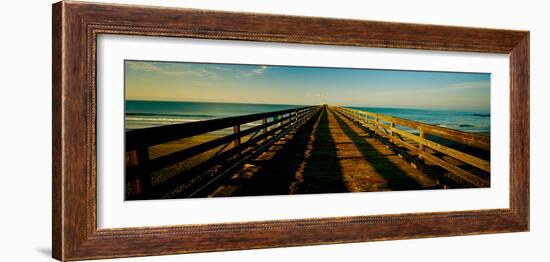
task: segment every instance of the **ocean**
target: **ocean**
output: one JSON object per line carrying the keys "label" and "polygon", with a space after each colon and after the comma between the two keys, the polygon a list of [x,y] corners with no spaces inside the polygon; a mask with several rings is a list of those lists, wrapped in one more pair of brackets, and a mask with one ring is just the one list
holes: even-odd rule
{"label": "ocean", "polygon": [[[125,129],[129,130],[174,124],[199,121],[227,117],[282,110],[300,107],[302,105],[282,105],[260,104],[228,103],[196,102],[148,101],[127,100],[125,103]],[[250,123],[246,125],[256,125],[260,123]]]}
{"label": "ocean", "polygon": [[[194,102],[141,101],[133,100],[127,100],[125,103],[125,129],[129,130],[197,121],[249,114],[282,110],[299,107],[303,107],[300,105],[282,105],[260,104],[228,103]],[[354,109],[361,110],[398,117],[467,132],[482,133],[490,133],[490,112],[476,111],[444,110],[412,109],[392,108],[360,107],[349,107]],[[248,125],[255,125],[260,123],[251,123]]]}
{"label": "ocean", "polygon": [[387,108],[365,107],[351,107],[349,108],[360,110],[401,118],[452,129],[474,133],[490,133],[490,113],[487,111],[475,111],[453,110],[418,109]]}

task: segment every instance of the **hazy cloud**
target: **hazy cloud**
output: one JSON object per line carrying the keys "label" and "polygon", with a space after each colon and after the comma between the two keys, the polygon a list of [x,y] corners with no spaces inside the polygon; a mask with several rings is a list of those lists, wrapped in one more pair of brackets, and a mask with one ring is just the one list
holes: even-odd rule
{"label": "hazy cloud", "polygon": [[464,82],[449,84],[448,87],[458,89],[470,89],[485,88],[489,88],[490,86],[490,82],[488,81],[475,81],[473,82]]}
{"label": "hazy cloud", "polygon": [[196,68],[192,68],[182,64],[175,67],[167,67],[160,63],[150,62],[146,62],[132,61],[130,62],[126,62],[128,66],[134,70],[143,71],[166,75],[171,76],[178,76],[185,77],[216,78],[218,77],[217,73],[204,69]]}

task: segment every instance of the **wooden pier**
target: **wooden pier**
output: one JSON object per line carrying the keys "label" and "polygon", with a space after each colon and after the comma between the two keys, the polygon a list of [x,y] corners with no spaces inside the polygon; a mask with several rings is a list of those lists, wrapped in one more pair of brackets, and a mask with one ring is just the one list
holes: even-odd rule
{"label": "wooden pier", "polygon": [[[333,106],[317,106],[182,124],[128,131],[126,135],[127,166],[126,171],[127,199],[145,199],[300,194],[455,188],[490,186],[490,138],[484,135],[468,133],[374,113]],[[214,131],[231,128],[230,134],[214,136],[206,141],[200,141],[186,147],[173,149],[169,152],[159,156],[152,156],[155,147],[168,145]],[[247,129],[241,129],[246,123],[256,123]]]}

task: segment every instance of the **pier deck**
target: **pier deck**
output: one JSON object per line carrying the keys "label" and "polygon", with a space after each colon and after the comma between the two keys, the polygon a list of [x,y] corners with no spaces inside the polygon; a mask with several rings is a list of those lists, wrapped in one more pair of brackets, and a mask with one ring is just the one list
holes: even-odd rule
{"label": "pier deck", "polygon": [[262,195],[276,195],[280,194],[358,192],[390,190],[407,190],[436,187],[438,182],[424,174],[410,164],[378,139],[363,130],[343,115],[328,107],[324,109],[313,119],[294,133],[283,139],[239,170],[226,184],[219,187],[212,195],[217,196]]}
{"label": "pier deck", "polygon": [[[343,107],[323,105],[307,107],[150,128],[128,131],[126,135],[126,196],[127,200],[144,199],[304,194],[408,190],[465,187],[490,187],[490,136],[464,132],[385,115]],[[187,139],[229,129],[233,131],[229,135],[213,136],[209,140],[182,147],[178,144]],[[159,146],[167,145],[176,148],[161,156],[150,153]]]}

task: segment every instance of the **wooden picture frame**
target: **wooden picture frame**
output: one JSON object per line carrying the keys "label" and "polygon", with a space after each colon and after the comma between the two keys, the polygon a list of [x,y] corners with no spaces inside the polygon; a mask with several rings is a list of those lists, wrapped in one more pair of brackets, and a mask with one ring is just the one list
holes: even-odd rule
{"label": "wooden picture frame", "polygon": [[[211,11],[187,9],[74,2],[60,2],[53,5],[53,95],[53,257],[60,260],[74,260],[189,253],[198,252],[369,241],[528,231],[529,225],[529,32],[491,29],[304,17]],[[509,54],[510,61],[510,207],[506,209],[327,218],[241,223],[233,223],[114,229],[97,229],[96,209],[96,43],[98,34],[110,34],[238,40],[432,50],[460,51]]]}

